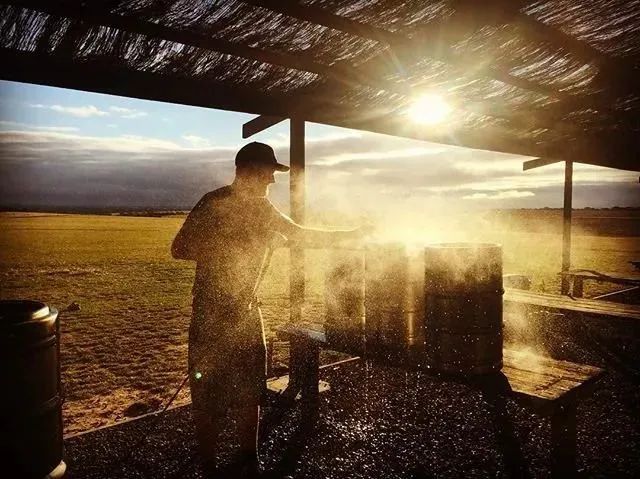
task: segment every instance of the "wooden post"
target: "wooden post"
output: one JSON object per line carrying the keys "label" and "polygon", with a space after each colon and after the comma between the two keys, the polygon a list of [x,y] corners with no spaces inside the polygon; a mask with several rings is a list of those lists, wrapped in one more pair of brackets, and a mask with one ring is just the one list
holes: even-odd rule
{"label": "wooden post", "polygon": [[573,297],[575,298],[579,298],[583,297],[584,285],[583,286],[584,281],[582,277],[575,276],[573,279]]}
{"label": "wooden post", "polygon": [[[291,118],[290,124],[290,209],[292,218],[296,223],[303,224],[305,219],[305,121],[297,118]],[[291,310],[290,321],[297,321],[301,319],[305,293],[305,260],[304,249],[299,246],[292,246],[290,250],[290,306]]]}
{"label": "wooden post", "polygon": [[[563,239],[562,262],[562,272],[568,271],[571,266],[571,231],[572,209],[572,189],[573,163],[570,159],[565,162],[564,202],[563,209]],[[561,285],[561,294],[565,295],[569,294],[570,282],[568,276],[562,274]]]}
{"label": "wooden post", "polygon": [[575,477],[576,473],[576,403],[567,403],[569,404],[560,405],[552,412],[551,419],[551,478],[566,478]]}

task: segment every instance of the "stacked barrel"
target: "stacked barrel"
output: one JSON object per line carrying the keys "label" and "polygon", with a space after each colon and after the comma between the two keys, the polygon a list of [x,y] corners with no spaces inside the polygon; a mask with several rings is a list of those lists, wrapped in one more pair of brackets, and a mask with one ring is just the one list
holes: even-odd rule
{"label": "stacked barrel", "polygon": [[502,251],[500,245],[468,243],[448,243],[427,246],[416,254],[400,244],[372,244],[361,250],[339,250],[332,253],[325,288],[326,314],[326,329],[329,343],[349,351],[384,356],[388,353],[419,353],[431,368],[444,373],[465,375],[490,373],[502,369]]}
{"label": "stacked barrel", "polygon": [[412,255],[404,245],[394,244],[385,244],[381,245],[370,245],[365,251],[365,308],[366,314],[365,331],[367,351],[372,353],[378,351],[396,352],[421,345],[424,339],[423,328],[424,305],[423,300],[424,269],[418,255]]}
{"label": "stacked barrel", "polygon": [[503,333],[502,328],[502,250],[500,245],[489,244],[447,243],[427,246],[425,250],[425,289],[427,350],[431,365],[438,371],[454,374],[483,374],[499,371],[502,366]]}
{"label": "stacked barrel", "polygon": [[336,347],[351,351],[360,351],[364,344],[365,312],[365,286],[364,277],[365,267],[363,250],[331,250],[328,261],[329,265],[327,274],[325,278],[325,329],[328,341]]}

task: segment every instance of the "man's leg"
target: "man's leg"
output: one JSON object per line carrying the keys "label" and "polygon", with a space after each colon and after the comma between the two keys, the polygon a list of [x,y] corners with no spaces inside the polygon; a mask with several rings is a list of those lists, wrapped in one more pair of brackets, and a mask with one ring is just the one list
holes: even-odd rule
{"label": "man's leg", "polygon": [[231,412],[236,426],[237,435],[240,447],[240,467],[244,472],[249,474],[256,473],[259,469],[258,444],[259,421],[260,407],[256,405],[254,406],[248,406],[233,408]]}
{"label": "man's leg", "polygon": [[217,456],[220,448],[219,440],[220,434],[224,426],[224,415],[220,414],[213,414],[207,411],[193,407],[192,411],[193,419],[195,423],[196,435],[199,451],[206,474],[213,475],[218,465]]}

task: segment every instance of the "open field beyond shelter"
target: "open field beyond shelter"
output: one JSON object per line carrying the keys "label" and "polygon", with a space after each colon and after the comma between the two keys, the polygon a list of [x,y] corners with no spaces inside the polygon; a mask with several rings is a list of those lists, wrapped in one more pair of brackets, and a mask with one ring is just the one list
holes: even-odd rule
{"label": "open field beyond shelter", "polygon": [[[173,260],[168,249],[183,220],[183,216],[153,217],[28,213],[1,213],[0,218],[0,298],[5,299],[29,298],[43,301],[61,310],[62,376],[66,399],[63,410],[66,435],[109,424],[161,408],[171,396],[185,374],[191,287],[194,275],[194,263]],[[514,210],[493,212],[457,219],[441,231],[455,231],[455,224],[466,224],[466,230],[451,238],[503,243],[504,273],[523,273],[532,277],[532,290],[558,293],[561,250],[561,210]],[[628,209],[580,210],[574,213],[573,266],[604,271],[631,272],[633,268],[628,261],[640,259],[640,211]],[[268,336],[272,336],[277,325],[289,319],[288,272],[288,251],[280,248],[274,255],[270,271],[263,282],[260,295]],[[309,319],[323,320],[322,289],[326,251],[312,250],[307,253],[307,305],[305,313]],[[592,283],[586,288],[585,296],[612,291],[611,285]],[[276,344],[275,364],[286,363],[287,352],[283,344]],[[187,389],[178,397],[178,403],[187,403],[189,396]],[[80,311],[64,311],[73,301],[80,305]],[[537,344],[528,344],[534,351],[539,349]]]}

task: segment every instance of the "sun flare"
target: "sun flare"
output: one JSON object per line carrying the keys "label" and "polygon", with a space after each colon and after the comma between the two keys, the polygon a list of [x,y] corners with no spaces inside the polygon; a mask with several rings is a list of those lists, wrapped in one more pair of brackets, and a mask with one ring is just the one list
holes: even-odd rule
{"label": "sun flare", "polygon": [[415,100],[408,110],[409,117],[415,122],[423,124],[436,124],[445,120],[451,110],[451,106],[440,96],[435,94],[426,94]]}

